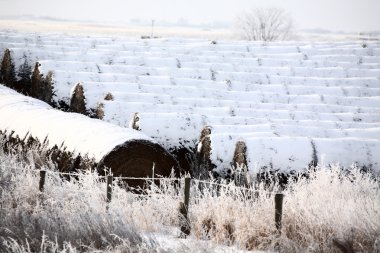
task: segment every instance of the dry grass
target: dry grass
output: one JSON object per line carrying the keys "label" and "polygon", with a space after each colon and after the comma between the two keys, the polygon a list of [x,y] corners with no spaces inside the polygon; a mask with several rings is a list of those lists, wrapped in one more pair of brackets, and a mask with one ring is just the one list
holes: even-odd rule
{"label": "dry grass", "polygon": [[1,189],[0,252],[57,252],[58,248],[64,252],[77,252],[96,249],[109,250],[114,250],[121,246],[124,248],[123,252],[137,252],[141,250],[149,251],[151,245],[142,239],[132,220],[125,217],[122,212],[118,212],[111,209],[107,213],[105,209],[103,191],[104,183],[95,178],[92,174],[83,174],[76,180],[67,181],[61,179],[58,175],[49,174],[45,191],[42,195],[38,190],[39,175],[28,166],[8,162],[9,157],[4,158],[0,162],[1,174],[0,181]]}
{"label": "dry grass", "polygon": [[[65,180],[49,172],[44,194],[38,192],[38,173],[32,170],[34,165],[19,162],[14,158],[0,153],[0,187],[1,191],[0,252],[58,252],[89,252],[99,250],[113,252],[126,252],[137,251],[154,252],[159,246],[153,242],[145,240],[141,233],[151,232],[168,233],[180,225],[178,206],[183,197],[183,178],[177,185],[170,179],[162,180],[160,185],[152,185],[144,196],[128,192],[122,187],[122,183],[115,181],[112,200],[107,211],[105,196],[105,181],[91,173],[81,173],[77,180]],[[204,240],[227,246],[232,245],[240,249],[288,252],[341,252],[334,246],[333,239],[339,240],[351,245],[355,252],[378,252],[380,248],[380,188],[378,179],[369,173],[362,173],[355,168],[346,173],[337,168],[318,168],[307,177],[300,177],[290,183],[285,191],[283,226],[281,236],[276,232],[274,222],[274,209],[273,196],[264,192],[264,185],[257,184],[255,189],[260,190],[258,195],[247,195],[239,188],[232,185],[226,185],[220,188],[209,184],[200,191],[196,179],[191,188],[189,215],[191,230],[190,238]],[[274,191],[280,190],[278,186],[274,186]],[[197,247],[190,248],[195,252]]]}

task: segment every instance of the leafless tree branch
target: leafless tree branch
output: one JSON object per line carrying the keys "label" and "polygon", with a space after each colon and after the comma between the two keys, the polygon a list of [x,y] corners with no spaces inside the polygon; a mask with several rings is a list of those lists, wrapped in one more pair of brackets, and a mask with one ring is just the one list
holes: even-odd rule
{"label": "leafless tree branch", "polygon": [[249,11],[244,12],[239,15],[236,22],[236,28],[239,34],[243,39],[250,40],[275,41],[278,40],[285,40],[290,39],[291,32],[292,28],[292,19],[290,15],[283,9],[277,8],[270,8],[266,9],[253,9]]}

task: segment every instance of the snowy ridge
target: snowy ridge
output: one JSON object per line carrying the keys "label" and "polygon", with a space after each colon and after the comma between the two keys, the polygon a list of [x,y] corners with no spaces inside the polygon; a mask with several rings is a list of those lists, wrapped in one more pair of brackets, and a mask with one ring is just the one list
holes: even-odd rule
{"label": "snowy ridge", "polygon": [[[291,42],[272,43],[252,42],[216,42],[216,44],[201,40],[179,39],[131,40],[119,37],[114,38],[62,36],[51,34],[37,35],[2,32],[0,38],[0,49],[10,48],[16,69],[28,60],[31,66],[37,61],[41,64],[40,71],[45,74],[52,70],[56,101],[63,101],[69,104],[76,84],[83,86],[87,110],[101,108],[104,120],[125,127],[131,127],[137,112],[138,120],[134,123],[140,130],[168,148],[181,147],[194,148],[199,140],[200,133],[204,126],[211,126],[211,160],[220,171],[230,166],[233,159],[236,141],[242,140],[247,144],[247,166],[252,169],[268,166],[274,169],[290,170],[306,168],[315,157],[326,164],[339,162],[343,167],[354,163],[380,170],[380,159],[375,154],[380,152],[380,42],[366,42],[354,41],[327,43]],[[105,99],[110,93],[112,98]]]}

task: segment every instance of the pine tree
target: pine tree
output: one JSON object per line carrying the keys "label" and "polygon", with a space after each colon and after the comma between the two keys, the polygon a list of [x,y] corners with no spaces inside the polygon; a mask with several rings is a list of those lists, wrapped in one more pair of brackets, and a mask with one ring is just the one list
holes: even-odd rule
{"label": "pine tree", "polygon": [[31,94],[30,93],[31,79],[32,70],[31,67],[28,62],[26,55],[24,53],[23,59],[24,57],[24,63],[19,67],[19,71],[17,75],[19,78],[18,85],[21,92],[27,95]]}
{"label": "pine tree", "polygon": [[11,58],[11,54],[9,49],[4,50],[4,54],[1,65],[0,74],[0,82],[6,85],[7,87],[14,88],[16,82],[15,73],[15,69],[14,64]]}

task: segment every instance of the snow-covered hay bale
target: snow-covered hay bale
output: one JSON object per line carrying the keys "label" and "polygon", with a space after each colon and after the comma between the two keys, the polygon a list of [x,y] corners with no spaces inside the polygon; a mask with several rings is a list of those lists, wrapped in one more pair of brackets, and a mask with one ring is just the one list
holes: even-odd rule
{"label": "snow-covered hay bale", "polygon": [[[147,177],[151,177],[152,175],[169,176],[173,169],[177,174],[179,169],[176,160],[163,148],[149,137],[138,131],[124,128],[78,114],[74,113],[67,113],[60,111],[54,109],[47,104],[35,99],[21,95],[1,85],[0,86],[0,130],[3,132],[13,132],[13,136],[17,136],[21,139],[25,139],[24,136],[29,136],[40,141],[45,140],[44,144],[51,149],[59,147],[72,154],[73,159],[79,155],[86,156],[94,161],[100,171],[106,167],[110,168],[115,176]],[[141,185],[142,182],[136,182]],[[131,184],[136,183],[131,181]]]}
{"label": "snow-covered hay bale", "polygon": [[[255,172],[261,168],[286,172],[303,170],[311,165],[337,163],[347,167],[353,163],[379,170],[380,161],[376,157],[380,140],[380,44],[375,41],[367,41],[364,46],[360,41],[324,42],[293,42],[267,43],[219,41],[215,44],[202,40],[172,39],[144,41],[122,38],[114,39],[102,37],[70,37],[45,34],[34,39],[27,35],[0,31],[0,51],[9,47],[16,73],[24,63],[33,64],[38,61],[37,70],[43,80],[50,73],[53,95],[53,104],[65,110],[76,111],[124,127],[140,130],[175,155],[182,168],[196,168],[191,164],[199,165],[217,172],[230,171],[231,167],[247,165],[250,172]],[[211,126],[199,139],[199,134],[204,126]],[[244,141],[245,145],[236,146],[237,141]]]}
{"label": "snow-covered hay bale", "polygon": [[[150,177],[159,175],[160,176],[170,176],[171,170],[177,168],[177,163],[173,156],[166,151],[163,147],[149,140],[139,139],[129,140],[120,145],[117,145],[111,152],[104,156],[102,160],[99,162],[98,167],[101,168],[107,167],[112,168],[113,175],[120,175],[136,177]],[[131,180],[127,182],[129,186],[140,186],[143,181],[135,181]]]}
{"label": "snow-covered hay bale", "polygon": [[247,148],[245,142],[240,140],[240,141],[237,142],[235,146],[235,150],[233,160],[233,166],[238,167],[246,167],[248,166],[247,161],[247,157],[246,151],[247,153]]}
{"label": "snow-covered hay bale", "polygon": [[[303,171],[316,164],[327,165],[334,165],[338,164],[346,169],[353,165],[379,172],[380,170],[380,159],[376,154],[380,153],[380,141],[376,139],[362,139],[350,137],[340,138],[315,138],[295,136],[272,136],[268,133],[249,133],[236,135],[221,133],[212,133],[210,137],[210,159],[219,171],[223,172],[231,166],[230,161],[234,161],[238,158],[237,153],[238,148],[234,151],[225,147],[234,145],[236,139],[244,139],[246,146],[246,154],[247,164],[251,171],[256,173],[265,168],[271,171],[281,171],[285,172],[298,171]],[[241,151],[240,158],[244,157]],[[245,149],[242,145],[241,150]]]}
{"label": "snow-covered hay bale", "polygon": [[197,151],[198,155],[198,164],[199,164],[203,166],[208,170],[212,170],[214,168],[213,164],[211,160],[211,138],[210,140],[211,133],[211,129],[209,126],[205,126],[202,130],[201,133]]}
{"label": "snow-covered hay bale", "polygon": [[129,127],[136,130],[140,130],[139,126],[139,122],[140,118],[138,113],[136,112],[133,116],[133,117],[130,122]]}

